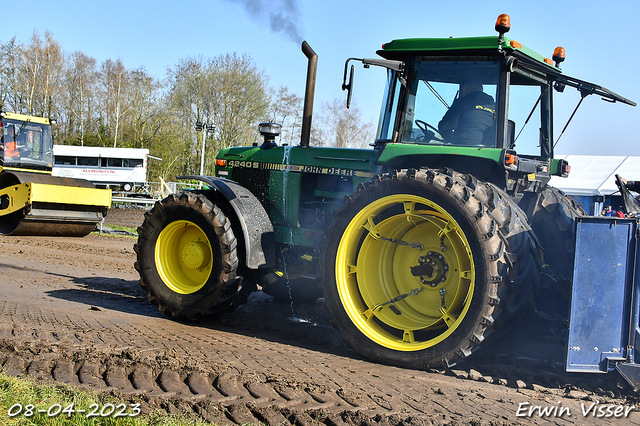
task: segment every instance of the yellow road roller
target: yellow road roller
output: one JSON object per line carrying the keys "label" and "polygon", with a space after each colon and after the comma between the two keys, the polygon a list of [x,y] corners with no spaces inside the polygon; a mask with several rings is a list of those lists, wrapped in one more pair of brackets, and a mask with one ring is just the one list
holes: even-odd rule
{"label": "yellow road roller", "polygon": [[53,142],[50,119],[0,111],[0,235],[86,236],[105,218],[111,203],[111,191],[106,189],[97,189],[91,182],[81,179],[55,177],[51,175],[53,162]]}

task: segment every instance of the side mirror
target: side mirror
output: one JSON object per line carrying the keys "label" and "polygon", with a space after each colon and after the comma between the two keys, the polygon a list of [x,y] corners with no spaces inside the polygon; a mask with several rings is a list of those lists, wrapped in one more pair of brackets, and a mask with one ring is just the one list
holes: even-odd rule
{"label": "side mirror", "polygon": [[513,148],[514,147],[515,137],[515,128],[516,126],[514,121],[512,120],[508,120],[507,127],[507,145],[509,149]]}
{"label": "side mirror", "polygon": [[[348,110],[350,107],[352,96],[352,92],[354,76],[354,67],[355,66],[351,65],[349,71],[349,80],[348,84],[343,83],[342,88],[342,90],[347,90],[347,99],[346,106]],[[344,80],[346,81],[346,75]]]}

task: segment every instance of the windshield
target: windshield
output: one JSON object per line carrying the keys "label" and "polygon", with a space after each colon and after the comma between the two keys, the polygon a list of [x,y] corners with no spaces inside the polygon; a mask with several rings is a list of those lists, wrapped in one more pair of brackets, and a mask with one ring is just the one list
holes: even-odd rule
{"label": "windshield", "polygon": [[424,61],[416,60],[408,76],[407,86],[406,113],[402,124],[401,143],[437,144],[492,147],[496,147],[496,102],[500,68],[499,62],[453,61]]}
{"label": "windshield", "polygon": [[8,167],[45,168],[50,168],[52,161],[52,139],[50,126],[45,124],[7,119],[2,119],[2,139],[0,143],[0,149],[2,152],[3,166]]}

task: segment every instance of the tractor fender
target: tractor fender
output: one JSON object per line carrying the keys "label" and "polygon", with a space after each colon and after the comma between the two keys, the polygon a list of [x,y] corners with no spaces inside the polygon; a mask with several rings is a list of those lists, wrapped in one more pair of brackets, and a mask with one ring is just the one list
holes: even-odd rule
{"label": "tractor fender", "polygon": [[179,176],[178,179],[193,179],[201,181],[215,188],[228,202],[233,209],[242,229],[246,250],[246,266],[250,269],[266,268],[275,266],[275,239],[273,225],[267,213],[261,203],[249,190],[238,184],[227,179],[208,176],[192,175],[188,176]]}

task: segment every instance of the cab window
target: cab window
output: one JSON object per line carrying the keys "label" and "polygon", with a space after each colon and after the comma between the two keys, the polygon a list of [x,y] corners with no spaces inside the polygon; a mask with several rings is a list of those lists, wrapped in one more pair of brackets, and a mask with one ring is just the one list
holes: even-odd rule
{"label": "cab window", "polygon": [[512,75],[509,90],[509,104],[508,117],[514,128],[513,139],[510,147],[516,150],[519,155],[539,156],[541,152],[541,146],[547,146],[550,137],[549,120],[544,117],[549,114],[550,90],[548,82],[541,76],[537,76],[533,72],[522,70],[517,70]]}
{"label": "cab window", "polygon": [[401,142],[406,143],[495,147],[497,130],[496,125],[496,100],[500,68],[498,62],[452,61],[416,61],[408,77],[407,107],[402,127]]}
{"label": "cab window", "polygon": [[17,166],[23,164],[42,164],[50,167],[52,160],[52,142],[50,128],[49,126],[33,122],[4,119],[2,127],[2,147],[4,150],[4,164],[7,166]]}

